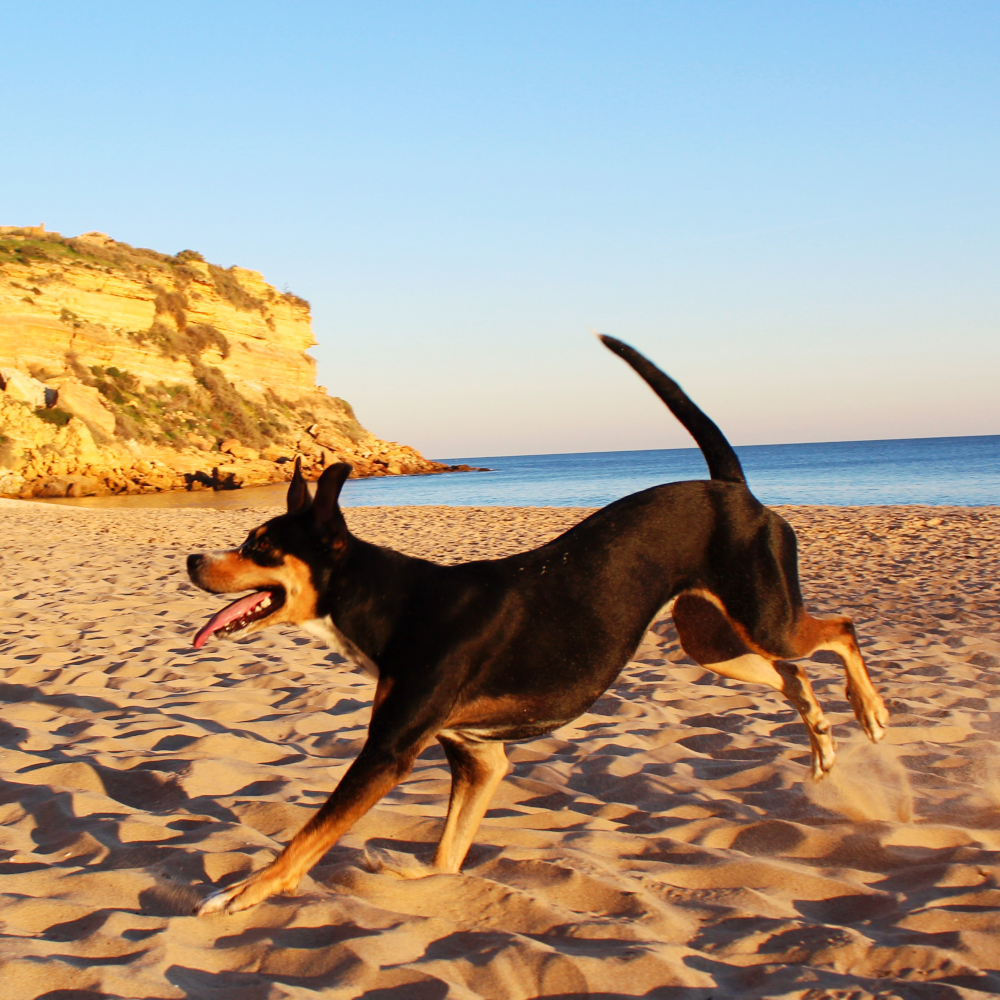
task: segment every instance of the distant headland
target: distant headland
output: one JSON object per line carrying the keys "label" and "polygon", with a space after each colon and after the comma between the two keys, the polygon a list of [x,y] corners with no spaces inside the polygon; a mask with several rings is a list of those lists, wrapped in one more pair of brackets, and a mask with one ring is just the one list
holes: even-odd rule
{"label": "distant headland", "polygon": [[121,243],[97,231],[69,239],[40,227],[0,227],[0,495],[32,498],[182,489],[226,489],[288,480],[297,456],[311,479],[333,462],[349,461],[358,477],[468,470],[427,460],[411,447],[381,440],[361,426],[348,403],[316,385],[314,360],[305,353],[314,343],[308,301],[278,291],[252,270],[216,267],[191,249],[170,255]]}

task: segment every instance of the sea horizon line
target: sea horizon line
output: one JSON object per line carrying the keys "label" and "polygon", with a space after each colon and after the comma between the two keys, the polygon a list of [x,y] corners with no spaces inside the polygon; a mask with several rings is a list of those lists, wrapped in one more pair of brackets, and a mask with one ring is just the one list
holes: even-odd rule
{"label": "sea horizon line", "polygon": [[[432,461],[447,463],[467,462],[473,460],[524,458],[537,458],[579,455],[605,455],[629,453],[676,452],[701,451],[696,444],[691,446],[676,448],[636,448],[606,449],[579,451],[554,451],[498,453],[491,454],[479,453],[445,458],[436,456]],[[753,444],[734,444],[733,449],[800,447],[816,445],[832,445],[908,443],[930,441],[964,440],[986,438],[1000,438],[1000,432],[991,434],[937,435],[914,437],[871,438]]]}

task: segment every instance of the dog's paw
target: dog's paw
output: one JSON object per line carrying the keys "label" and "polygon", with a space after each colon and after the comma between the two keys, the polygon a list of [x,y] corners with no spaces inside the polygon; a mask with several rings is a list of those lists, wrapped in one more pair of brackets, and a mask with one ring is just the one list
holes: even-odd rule
{"label": "dog's paw", "polygon": [[247,883],[241,882],[227,889],[214,892],[201,901],[193,910],[193,914],[200,917],[222,912],[229,912],[228,905]]}
{"label": "dog's paw", "polygon": [[878,698],[878,705],[876,711],[876,719],[881,731],[875,739],[880,739],[886,734],[890,721],[890,716],[889,712],[881,698]]}
{"label": "dog's paw", "polygon": [[832,770],[836,760],[836,742],[831,733],[827,732],[815,732],[812,745],[811,776],[814,781],[819,781]]}
{"label": "dog's paw", "polygon": [[866,695],[856,692],[849,686],[846,691],[847,696],[852,705],[856,717],[863,730],[872,742],[877,742],[885,736],[889,723],[889,713],[880,696],[873,691]]}
{"label": "dog's paw", "polygon": [[825,717],[814,727],[809,727],[809,732],[811,747],[811,776],[814,781],[819,781],[833,768],[836,758],[836,741],[832,734],[832,729]]}
{"label": "dog's paw", "polygon": [[268,869],[264,869],[250,877],[224,889],[214,892],[204,899],[194,910],[194,915],[203,916],[217,913],[234,914],[252,907],[274,895],[289,891],[290,887],[274,876],[268,874]]}
{"label": "dog's paw", "polygon": [[885,736],[889,725],[889,713],[880,697],[876,694],[873,699],[869,700],[864,706],[858,717],[865,732],[872,742],[877,742]]}

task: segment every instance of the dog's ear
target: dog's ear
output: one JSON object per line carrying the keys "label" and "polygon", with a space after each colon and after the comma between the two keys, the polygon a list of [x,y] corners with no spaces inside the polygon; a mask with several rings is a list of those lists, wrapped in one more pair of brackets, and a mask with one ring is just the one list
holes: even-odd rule
{"label": "dog's ear", "polygon": [[318,528],[325,533],[329,533],[342,525],[346,527],[339,506],[339,495],[346,480],[352,470],[352,466],[346,463],[338,463],[325,469],[318,481],[317,490],[313,503],[313,511]]}
{"label": "dog's ear", "polygon": [[311,501],[306,482],[301,472],[301,459],[296,457],[294,473],[289,485],[287,496],[287,506],[288,514],[297,514],[302,512],[310,506]]}

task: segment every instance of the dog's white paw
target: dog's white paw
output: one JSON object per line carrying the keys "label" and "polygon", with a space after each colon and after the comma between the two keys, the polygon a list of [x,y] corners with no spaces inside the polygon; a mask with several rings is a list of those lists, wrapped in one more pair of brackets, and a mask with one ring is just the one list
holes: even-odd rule
{"label": "dog's white paw", "polygon": [[222,912],[233,912],[228,908],[231,901],[240,894],[246,885],[246,881],[242,881],[226,889],[213,892],[203,900],[194,910],[194,914],[200,917]]}
{"label": "dog's white paw", "polygon": [[196,916],[204,916],[217,913],[234,914],[250,908],[274,895],[294,891],[299,879],[292,881],[287,877],[279,878],[270,867],[260,870],[248,878],[224,889],[214,892],[204,899],[194,911]]}

